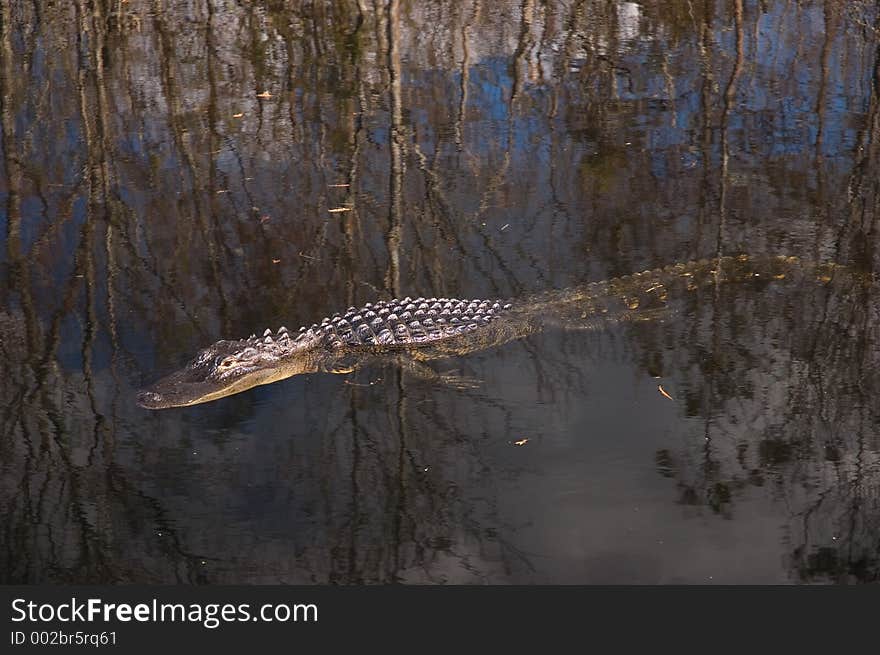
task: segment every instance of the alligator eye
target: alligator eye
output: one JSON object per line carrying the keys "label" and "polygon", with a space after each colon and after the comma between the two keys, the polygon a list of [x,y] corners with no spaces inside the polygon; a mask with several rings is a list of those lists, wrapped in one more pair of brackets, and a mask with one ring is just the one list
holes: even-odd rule
{"label": "alligator eye", "polygon": [[230,357],[226,357],[217,363],[218,368],[226,369],[230,367],[235,363],[234,359]]}

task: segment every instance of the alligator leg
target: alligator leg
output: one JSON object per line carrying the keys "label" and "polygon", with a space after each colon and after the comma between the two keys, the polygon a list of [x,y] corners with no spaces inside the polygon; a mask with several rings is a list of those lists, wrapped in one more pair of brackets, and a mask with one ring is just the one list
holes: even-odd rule
{"label": "alligator leg", "polygon": [[464,390],[478,388],[483,382],[476,378],[465,376],[460,376],[453,373],[439,373],[426,364],[410,357],[402,356],[394,357],[394,363],[398,365],[401,369],[417,378],[428,382],[440,384],[455,389]]}
{"label": "alligator leg", "polygon": [[354,372],[358,366],[360,362],[359,358],[353,353],[349,352],[335,355],[326,359],[320,366],[320,370],[327,373],[338,374],[346,374]]}
{"label": "alligator leg", "polygon": [[345,364],[335,364],[326,370],[326,372],[334,374],[348,374],[354,372],[356,368],[352,363],[351,365]]}
{"label": "alligator leg", "polygon": [[347,374],[359,370],[368,365],[375,365],[390,364],[398,367],[403,371],[423,381],[442,385],[459,390],[478,388],[483,381],[472,377],[462,376],[452,373],[439,373],[425,363],[405,354],[390,354],[370,356],[368,360],[358,360],[354,354],[346,354],[325,363],[321,370],[326,373],[339,374]]}

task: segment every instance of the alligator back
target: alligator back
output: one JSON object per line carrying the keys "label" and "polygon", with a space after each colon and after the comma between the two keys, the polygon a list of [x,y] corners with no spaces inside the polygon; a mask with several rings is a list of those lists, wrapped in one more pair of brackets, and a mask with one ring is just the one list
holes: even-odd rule
{"label": "alligator back", "polygon": [[426,359],[474,351],[503,343],[552,326],[568,329],[595,329],[617,322],[650,318],[665,310],[670,302],[686,297],[689,293],[708,286],[747,281],[770,281],[801,276],[829,278],[837,267],[831,264],[805,266],[795,257],[738,255],[683,263],[561,290],[549,291],[519,300],[499,300],[409,297],[369,303],[360,308],[351,307],[307,328],[301,328],[297,341],[319,341],[329,350],[367,350],[371,352],[386,352],[404,349],[414,351],[419,358]]}
{"label": "alligator back", "polygon": [[450,298],[413,298],[407,297],[401,300],[395,299],[366,304],[361,308],[351,307],[344,313],[337,313],[308,328],[301,328],[298,340],[307,340],[319,337],[331,348],[386,347],[411,347],[426,346],[436,342],[465,336],[488,326],[509,312],[513,305],[505,302],[475,299],[469,300]]}

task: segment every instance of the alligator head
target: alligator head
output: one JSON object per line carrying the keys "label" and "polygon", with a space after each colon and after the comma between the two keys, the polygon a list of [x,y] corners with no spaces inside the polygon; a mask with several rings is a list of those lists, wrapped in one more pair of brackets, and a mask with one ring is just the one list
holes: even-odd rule
{"label": "alligator head", "polygon": [[235,341],[221,340],[202,350],[186,365],[139,392],[137,397],[138,405],[148,409],[160,409],[187,406],[207,402],[238,393],[260,385],[271,383],[299,373],[310,372],[309,357],[305,356],[310,344],[307,339],[290,339],[285,328],[281,328],[276,337],[268,329],[264,336]]}

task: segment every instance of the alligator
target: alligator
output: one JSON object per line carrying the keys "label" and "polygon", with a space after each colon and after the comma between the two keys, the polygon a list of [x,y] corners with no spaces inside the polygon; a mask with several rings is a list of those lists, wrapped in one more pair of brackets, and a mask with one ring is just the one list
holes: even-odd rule
{"label": "alligator", "polygon": [[661,317],[670,310],[673,302],[700,288],[732,282],[771,281],[798,276],[828,283],[841,267],[835,264],[807,264],[794,257],[736,255],[677,264],[571,288],[540,293],[521,300],[500,300],[441,298],[410,298],[383,300],[338,313],[293,334],[285,327],[241,340],[221,340],[200,351],[187,365],[137,393],[138,404],[147,409],[181,407],[212,401],[296,375],[321,372],[343,374],[369,364],[393,362],[414,375],[460,388],[473,387],[477,381],[456,375],[437,373],[424,362],[463,355],[491,348],[554,327],[566,329],[598,329],[614,323],[649,320]]}

